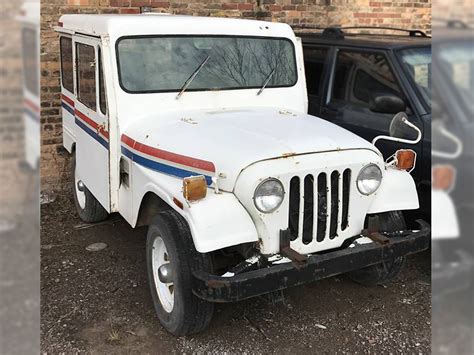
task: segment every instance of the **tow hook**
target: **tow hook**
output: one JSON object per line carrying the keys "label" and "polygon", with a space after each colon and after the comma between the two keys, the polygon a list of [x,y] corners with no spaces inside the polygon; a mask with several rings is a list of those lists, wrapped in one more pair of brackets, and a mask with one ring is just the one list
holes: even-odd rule
{"label": "tow hook", "polygon": [[294,266],[297,268],[304,266],[307,262],[308,257],[299,253],[291,248],[290,244],[291,238],[291,233],[289,229],[284,230],[280,230],[280,253],[288,258],[292,261]]}
{"label": "tow hook", "polygon": [[373,241],[377,243],[382,245],[391,243],[390,242],[390,239],[384,235],[377,231],[375,231],[366,229],[364,230],[363,230],[361,234],[365,237],[367,237]]}

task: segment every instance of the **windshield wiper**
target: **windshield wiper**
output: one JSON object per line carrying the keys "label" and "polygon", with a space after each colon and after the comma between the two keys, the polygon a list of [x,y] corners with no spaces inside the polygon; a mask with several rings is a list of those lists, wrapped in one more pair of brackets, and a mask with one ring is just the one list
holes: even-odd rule
{"label": "windshield wiper", "polygon": [[197,75],[207,62],[210,58],[210,55],[208,55],[201,63],[186,81],[180,91],[176,97],[176,99],[179,99],[181,96],[189,86]]}
{"label": "windshield wiper", "polygon": [[257,96],[261,94],[268,84],[272,77],[275,72],[276,67],[275,69],[274,67],[267,77],[264,82],[262,86],[258,92],[257,91]]}

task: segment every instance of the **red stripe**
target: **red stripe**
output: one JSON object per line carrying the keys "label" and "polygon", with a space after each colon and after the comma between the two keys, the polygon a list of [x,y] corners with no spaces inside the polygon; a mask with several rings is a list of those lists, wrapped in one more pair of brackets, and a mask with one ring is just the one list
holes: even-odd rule
{"label": "red stripe", "polygon": [[75,104],[74,100],[73,100],[67,96],[63,94],[62,95],[62,99],[67,102],[67,103],[73,107],[75,106]]}
{"label": "red stripe", "polygon": [[106,138],[109,139],[109,133],[106,131],[105,131],[101,126],[99,130],[99,124],[82,113],[79,110],[75,109],[75,115],[88,124],[94,129],[96,130]]}
{"label": "red stripe", "polygon": [[131,138],[125,135],[122,135],[121,141],[130,147],[136,150],[146,154],[152,156],[165,160],[179,164],[210,172],[215,172],[215,165],[211,162],[182,155],[159,149],[137,142]]}
{"label": "red stripe", "polygon": [[121,140],[121,141],[127,145],[132,148],[134,148],[134,146],[136,142],[131,138],[125,135],[122,135]]}
{"label": "red stripe", "polygon": [[28,107],[36,113],[39,113],[40,111],[40,110],[39,106],[32,101],[30,100],[25,98],[24,101],[24,105]]}

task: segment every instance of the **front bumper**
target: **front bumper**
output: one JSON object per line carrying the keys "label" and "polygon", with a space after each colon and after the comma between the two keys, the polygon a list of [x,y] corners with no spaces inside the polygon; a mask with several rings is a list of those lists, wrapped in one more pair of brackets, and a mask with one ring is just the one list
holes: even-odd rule
{"label": "front bumper", "polygon": [[370,266],[398,257],[420,252],[430,248],[430,228],[426,222],[418,221],[422,229],[415,231],[398,232],[391,234],[386,234],[390,239],[389,243],[385,244],[369,243],[320,254],[310,255],[305,264],[296,266],[292,263],[279,264],[229,277],[218,276],[199,270],[194,272],[195,285],[193,291],[195,295],[202,299],[212,302],[234,302],[299,285]]}

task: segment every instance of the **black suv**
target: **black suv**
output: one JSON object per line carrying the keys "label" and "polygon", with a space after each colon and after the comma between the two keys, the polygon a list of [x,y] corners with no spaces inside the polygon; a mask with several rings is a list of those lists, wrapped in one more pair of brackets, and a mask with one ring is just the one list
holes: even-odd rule
{"label": "black suv", "polygon": [[[423,140],[415,146],[380,140],[376,145],[387,159],[398,149],[407,148],[415,150],[417,154],[416,167],[412,173],[419,192],[422,217],[429,220],[431,204],[431,38],[421,31],[413,30],[389,29],[396,32],[400,31],[404,35],[386,35],[350,33],[354,30],[379,30],[388,28],[328,28],[318,32],[304,33],[295,28],[295,32],[302,40],[303,45],[309,107],[309,114],[323,118],[345,128],[370,141],[378,135],[388,135],[390,123],[395,113],[406,111],[410,121],[420,128],[423,134]],[[402,138],[415,138],[407,136]]]}

